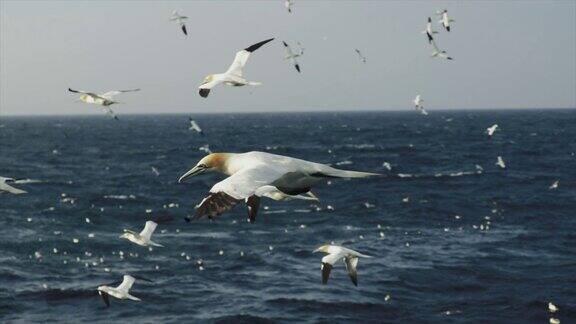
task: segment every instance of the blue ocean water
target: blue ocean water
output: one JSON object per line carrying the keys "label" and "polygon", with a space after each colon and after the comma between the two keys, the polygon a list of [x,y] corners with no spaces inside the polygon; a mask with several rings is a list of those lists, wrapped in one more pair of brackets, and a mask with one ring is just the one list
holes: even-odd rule
{"label": "blue ocean water", "polygon": [[[294,114],[230,114],[193,116],[205,130],[204,137],[188,130],[188,115],[121,116],[118,122],[102,116],[82,117],[2,117],[0,131],[0,175],[41,181],[16,186],[28,191],[28,195],[0,195],[0,322],[127,322],[152,323],[209,322],[358,322],[548,323],[547,303],[551,301],[561,309],[553,315],[564,323],[576,321],[576,110],[524,110],[520,111],[432,111],[428,117],[411,112]],[[198,149],[207,143],[213,151],[243,152],[257,150],[331,164],[339,168],[383,173],[378,179],[333,180],[314,189],[321,203],[264,201],[255,225],[247,223],[243,205],[213,221],[201,220],[188,224],[183,220],[221,176],[207,173],[180,185],[176,180],[206,153]],[[334,267],[328,286],[321,285],[320,255],[311,253],[318,246],[332,241],[375,257],[359,261],[359,287],[350,282],[343,263]],[[95,289],[98,285],[119,280],[126,272],[155,280],[151,283],[137,281],[131,292],[143,302],[112,300],[112,306],[106,310]],[[140,231],[148,217],[171,215],[175,221],[158,226],[155,241],[166,246],[151,251],[118,238],[124,228]],[[483,131],[496,122],[501,127],[491,139]],[[508,166],[504,170],[495,165],[497,156],[502,156]],[[548,190],[553,181],[559,180],[558,189]]]}

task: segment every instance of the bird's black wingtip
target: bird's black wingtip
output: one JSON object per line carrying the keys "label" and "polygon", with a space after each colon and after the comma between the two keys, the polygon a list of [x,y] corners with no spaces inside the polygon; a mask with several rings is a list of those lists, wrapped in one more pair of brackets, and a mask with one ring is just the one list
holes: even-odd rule
{"label": "bird's black wingtip", "polygon": [[271,38],[266,40],[265,40],[258,43],[252,45],[244,49],[245,50],[249,52],[253,52],[265,44],[269,42],[270,42],[276,38]]}
{"label": "bird's black wingtip", "polygon": [[301,72],[300,68],[298,64],[296,64],[295,67],[298,72],[301,73]]}
{"label": "bird's black wingtip", "polygon": [[209,93],[210,93],[210,89],[200,89],[199,91],[199,95],[204,98],[208,97]]}

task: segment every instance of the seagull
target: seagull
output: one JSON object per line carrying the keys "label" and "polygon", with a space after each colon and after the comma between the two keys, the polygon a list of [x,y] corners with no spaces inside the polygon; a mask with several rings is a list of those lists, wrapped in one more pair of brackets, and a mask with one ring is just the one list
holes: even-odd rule
{"label": "seagull", "polygon": [[497,162],[495,164],[500,167],[504,169],[505,167],[506,169],[506,165],[504,161],[501,156],[498,156],[497,158]]}
{"label": "seagull", "polygon": [[355,49],[355,51],[358,55],[360,59],[363,63],[366,63],[366,57],[364,57],[362,53],[359,51],[361,50]]}
{"label": "seagull", "polygon": [[445,8],[442,12],[438,11],[437,10],[437,15],[441,15],[441,20],[439,20],[439,23],[442,24],[445,29],[449,32],[450,32],[450,23],[453,22],[454,22],[454,20],[449,18],[448,15],[448,13],[446,9]]}
{"label": "seagull", "polygon": [[211,74],[205,77],[204,81],[199,87],[199,95],[204,98],[208,97],[211,89],[215,86],[222,83],[231,86],[260,85],[262,83],[248,81],[244,78],[242,69],[244,68],[251,53],[255,51],[263,45],[275,39],[271,38],[272,39],[265,40],[250,46],[236,53],[235,59],[226,72],[218,74]]}
{"label": "seagull", "polygon": [[134,232],[130,230],[124,229],[124,234],[121,235],[120,238],[126,239],[134,243],[145,247],[150,246],[163,247],[163,245],[155,243],[151,239],[151,237],[156,228],[159,223],[164,223],[172,219],[169,217],[163,217],[147,221],[143,230],[139,233]]}
{"label": "seagull", "polygon": [[426,28],[423,32],[422,30],[422,34],[426,34],[430,44],[434,40],[432,35],[438,33],[437,31],[433,31],[432,28],[432,21],[430,17],[428,17],[428,21],[426,27]]}
{"label": "seagull", "polygon": [[193,120],[191,117],[189,118],[190,124],[189,130],[193,130],[202,135],[204,134],[202,129],[200,127],[196,122],[197,121]]}
{"label": "seagull", "polygon": [[333,245],[323,245],[312,252],[321,252],[329,254],[322,258],[321,271],[322,269],[322,283],[327,284],[330,273],[334,265],[337,261],[342,260],[345,264],[350,277],[355,286],[358,286],[357,273],[357,266],[359,257],[367,258],[371,258],[371,256],[365,255],[353,250],[339,246]]}
{"label": "seagull", "polygon": [[289,13],[292,13],[292,9],[291,9],[293,5],[293,4],[292,0],[285,0],[284,4],[285,6],[285,7]]}
{"label": "seagull", "polygon": [[559,310],[558,307],[553,304],[554,303],[549,302],[548,305],[548,310],[552,313],[554,313],[558,311]]}
{"label": "seagull", "polygon": [[302,47],[300,53],[294,54],[291,49],[289,45],[285,42],[283,40],[283,45],[284,45],[286,52],[285,60],[291,59],[294,66],[299,73],[301,72],[300,67],[297,61],[296,62],[296,58],[302,56],[304,52],[304,48],[303,50]]}
{"label": "seagull", "polygon": [[554,181],[549,187],[549,190],[557,189],[559,185],[559,180]]}
{"label": "seagull", "polygon": [[75,93],[82,93],[78,100],[85,103],[94,104],[102,106],[103,111],[114,119],[118,120],[118,118],[110,107],[111,105],[121,103],[113,100],[113,97],[117,95],[122,93],[140,91],[140,89],[121,90],[117,90],[109,91],[105,93],[101,94],[97,94],[80,90],[74,90],[69,87],[68,91]]}
{"label": "seagull", "polygon": [[487,128],[486,131],[489,136],[493,136],[493,135],[499,126],[496,124],[495,124],[492,126]]}
{"label": "seagull", "polygon": [[261,196],[266,196],[261,192],[270,192],[266,186],[273,186],[279,191],[287,195],[294,196],[309,192],[312,186],[324,180],[335,178],[362,178],[378,175],[373,173],[339,170],[326,165],[269,153],[253,151],[245,153],[216,153],[210,154],[201,159],[196,165],[179,178],[179,183],[188,178],[209,171],[216,171],[230,176],[212,187],[208,196],[201,201],[197,207],[194,218],[201,218],[205,216],[212,218],[232,209],[239,202],[244,201],[248,205],[249,217],[250,222],[254,222],[257,214]]}
{"label": "seagull", "polygon": [[109,287],[117,284],[120,282],[116,282],[107,284],[97,287],[97,291],[102,298],[107,307],[110,307],[109,295],[116,298],[121,299],[129,299],[137,301],[141,301],[141,299],[129,294],[129,291],[134,283],[136,279],[152,282],[152,281],[138,276],[124,275],[123,280],[118,287]]}
{"label": "seagull", "polygon": [[419,93],[413,101],[414,105],[415,105],[415,109],[419,112],[424,115],[428,115],[427,111],[424,108],[422,104],[424,102],[421,98],[420,94]]}
{"label": "seagull", "polygon": [[431,57],[439,57],[444,58],[448,60],[453,60],[453,58],[447,55],[445,51],[439,49],[436,44],[435,41],[430,42],[433,46],[434,51],[432,52]]}
{"label": "seagull", "polygon": [[26,191],[13,187],[8,183],[12,184],[17,182],[13,178],[9,178],[3,177],[0,176],[0,193],[6,192],[17,195],[27,193]]}
{"label": "seagull", "polygon": [[185,35],[187,35],[187,33],[186,26],[184,22],[189,17],[179,15],[177,11],[175,9],[172,13],[172,16],[170,17],[170,21],[177,21],[181,27],[182,30]]}

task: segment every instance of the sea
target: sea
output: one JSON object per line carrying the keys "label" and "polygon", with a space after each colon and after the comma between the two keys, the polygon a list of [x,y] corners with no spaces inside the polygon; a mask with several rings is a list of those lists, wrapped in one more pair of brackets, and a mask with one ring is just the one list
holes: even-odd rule
{"label": "sea", "polygon": [[[576,323],[576,115],[574,109],[431,111],[427,117],[414,111],[395,112],[257,113],[234,114],[120,115],[118,121],[102,116],[0,117],[0,176],[19,179],[15,186],[28,192],[22,195],[0,194],[0,323],[548,323],[551,317],[566,323]],[[364,179],[330,179],[312,189],[320,202],[297,200],[281,202],[263,199],[255,224],[247,222],[246,206],[241,205],[214,219],[184,220],[223,176],[210,172],[178,184],[178,178],[210,151],[217,152],[263,151],[332,165],[337,168],[379,173],[379,177]],[[312,252],[323,244],[337,244],[373,257],[359,259],[357,287],[350,281],[343,261],[335,264],[327,285],[321,284],[321,254]],[[130,292],[142,301],[112,299],[107,308],[95,289],[100,285],[120,281],[125,273],[145,278],[153,282],[137,279]],[[164,246],[148,249],[119,238],[125,228],[139,233],[147,220],[158,217],[171,218],[157,227],[152,240]],[[203,128],[204,135],[188,129],[190,116]],[[500,126],[491,138],[485,129],[495,124]],[[553,314],[547,307],[551,301],[559,310]],[[504,160],[506,168],[496,165],[498,155]]]}

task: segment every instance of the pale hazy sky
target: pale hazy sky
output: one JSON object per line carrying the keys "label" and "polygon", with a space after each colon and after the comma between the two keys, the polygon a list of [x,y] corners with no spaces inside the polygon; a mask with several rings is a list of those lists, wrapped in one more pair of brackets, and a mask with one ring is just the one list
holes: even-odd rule
{"label": "pale hazy sky", "polygon": [[[137,113],[251,111],[300,111],[412,109],[411,101],[418,92],[423,96],[427,109],[576,107],[576,1],[329,1],[295,0],[293,14],[287,13],[281,0],[243,1],[10,1],[0,0],[0,111],[1,115],[20,114],[72,114],[99,113],[98,107],[74,102],[75,96],[67,92],[68,87],[100,92],[109,90],[139,87],[141,92],[122,95],[118,99],[127,103],[116,107],[118,114]],[[255,88],[216,87],[207,99],[200,98],[197,87],[206,74],[226,71],[237,50],[270,37],[277,38],[254,53],[245,69],[245,76],[250,80],[264,82],[262,86]],[[438,45],[456,59],[451,61],[430,58],[431,48],[422,33],[428,16],[434,17]],[[284,58],[282,40],[302,43],[307,51],[300,61],[303,74],[298,74]],[[455,22],[451,33],[441,30],[434,12],[447,7]],[[188,38],[183,35],[176,24],[168,20],[174,8],[188,16]],[[369,61],[362,65],[353,49],[361,49]]]}

